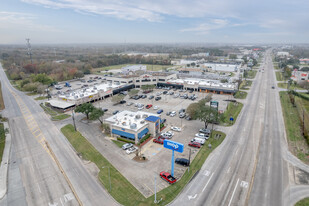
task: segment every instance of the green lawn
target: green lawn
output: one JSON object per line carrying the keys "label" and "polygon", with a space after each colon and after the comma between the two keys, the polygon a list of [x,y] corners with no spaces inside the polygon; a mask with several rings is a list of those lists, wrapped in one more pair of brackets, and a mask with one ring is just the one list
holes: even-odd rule
{"label": "green lawn", "polygon": [[123,145],[127,143],[115,140],[111,140],[120,148],[122,148]]}
{"label": "green lawn", "polygon": [[[117,65],[109,66],[98,68],[93,69],[94,72],[107,71],[109,70],[122,69],[120,68],[130,65],[128,66],[135,65],[137,64],[120,64],[122,65]],[[142,65],[146,65],[147,66],[147,70],[150,71],[157,71],[167,68],[172,67],[172,65],[153,65],[149,64],[151,65],[142,64]]]}
{"label": "green lawn", "polygon": [[35,100],[42,100],[47,99],[47,96],[38,96],[40,97],[36,97]]}
{"label": "green lawn", "polygon": [[60,115],[53,116],[51,119],[54,121],[58,121],[66,119],[70,117],[70,115],[66,114],[58,114]]}
{"label": "green lawn", "polygon": [[277,82],[278,81],[283,81],[283,79],[282,72],[278,72],[277,70],[276,75]]}
{"label": "green lawn", "polygon": [[0,81],[0,110],[3,110],[5,107],[2,93],[2,86]]}
{"label": "green lawn", "polygon": [[[153,203],[154,199],[154,195],[146,199],[130,182],[99,153],[80,133],[75,131],[72,125],[67,125],[61,129],[61,130],[78,153],[81,154],[84,159],[94,162],[100,170],[99,175],[99,179],[103,185],[113,197],[117,201],[121,204],[126,205],[156,205]],[[213,136],[221,136],[217,139],[211,138],[209,139],[207,145],[210,143],[212,144],[212,148],[210,149],[206,146],[202,147],[191,164],[190,171],[186,171],[182,178],[174,184],[168,187],[157,193],[157,199],[163,199],[158,205],[165,205],[172,201],[182,190],[186,184],[190,181],[194,174],[199,171],[201,167],[210,153],[224,140],[225,134],[217,131],[213,131]],[[109,185],[108,171],[107,167],[111,168],[110,169],[112,190],[110,192]]]}
{"label": "green lawn", "polygon": [[[243,104],[239,102],[234,103],[232,102],[228,104],[228,108],[227,109],[222,115],[220,121],[220,125],[229,126],[233,125],[237,118],[243,106]],[[234,121],[232,122],[230,121],[230,117],[233,117]]]}
{"label": "green lawn", "polygon": [[[278,83],[278,87],[281,88],[287,89],[288,83]],[[303,90],[304,90],[304,89],[296,85],[292,84],[291,86],[290,84],[290,89]]]}
{"label": "green lawn", "polygon": [[295,206],[308,206],[309,204],[309,198],[306,198],[296,203]]}
{"label": "green lawn", "polygon": [[0,162],[1,164],[4,149],[5,145],[5,132],[3,123],[0,123]]}
{"label": "green lawn", "polygon": [[257,71],[255,70],[250,70],[250,72],[249,70],[246,78],[250,79],[254,79],[256,75]]}
{"label": "green lawn", "polygon": [[245,90],[249,90],[248,86],[249,88],[252,84],[252,81],[250,80],[243,80],[240,86],[240,89]]}
{"label": "green lawn", "polygon": [[238,91],[234,94],[234,98],[239,99],[245,99],[247,95],[247,92],[243,91]]}

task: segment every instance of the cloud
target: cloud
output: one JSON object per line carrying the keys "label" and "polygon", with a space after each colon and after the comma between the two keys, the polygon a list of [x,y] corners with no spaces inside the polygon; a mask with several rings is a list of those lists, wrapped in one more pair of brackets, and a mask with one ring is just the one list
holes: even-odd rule
{"label": "cloud", "polygon": [[191,28],[182,29],[181,32],[197,32],[199,34],[206,34],[210,32],[208,31],[220,29],[226,27],[228,25],[228,21],[224,19],[213,19],[206,23],[203,23],[195,27]]}
{"label": "cloud", "polygon": [[58,32],[60,31],[51,26],[36,23],[35,21],[37,18],[35,15],[27,13],[11,12],[4,11],[0,11],[0,28],[3,29],[23,30],[32,31],[32,30],[43,31]]}

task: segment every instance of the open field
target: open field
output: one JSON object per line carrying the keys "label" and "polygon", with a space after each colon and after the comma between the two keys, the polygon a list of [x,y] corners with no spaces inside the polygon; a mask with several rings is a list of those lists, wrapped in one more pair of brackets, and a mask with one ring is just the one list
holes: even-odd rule
{"label": "open field", "polygon": [[245,90],[249,90],[248,86],[249,88],[252,84],[252,81],[250,80],[243,80],[240,86],[240,89]]}
{"label": "open field", "polygon": [[[287,92],[280,92],[280,98],[283,111],[284,120],[285,124],[287,137],[290,151],[300,159],[308,164],[309,162],[309,157],[305,157],[309,155],[309,148],[307,143],[305,139],[302,134],[302,129],[300,115],[302,113],[301,108],[296,107],[291,104],[289,97]],[[301,104],[303,100],[299,97],[295,97],[295,101],[299,104]],[[305,105],[307,105],[306,107],[308,107],[308,101],[307,101]],[[307,127],[309,128],[309,124]]]}
{"label": "open field", "polygon": [[[109,66],[98,68],[93,69],[94,72],[106,71],[110,70],[121,69],[121,68],[126,66],[137,65],[135,64],[120,64],[122,65],[117,65]],[[141,65],[145,65],[147,66],[147,70],[150,71],[157,71],[162,70],[166,68],[172,67],[172,65],[149,65],[143,64]]]}
{"label": "open field", "polygon": [[247,92],[243,91],[238,91],[234,94],[234,98],[239,99],[246,99],[247,95]]}
{"label": "open field", "polygon": [[5,145],[5,132],[3,123],[0,123],[0,164],[2,160],[2,157]]}
{"label": "open field", "polygon": [[[153,203],[154,199],[154,195],[146,198],[112,165],[111,165],[109,161],[100,154],[79,132],[75,132],[73,125],[68,125],[60,129],[67,138],[75,149],[77,153],[81,154],[82,158],[94,162],[100,170],[99,175],[99,179],[104,186],[113,197],[116,200],[121,204],[126,205],[156,205]],[[165,205],[172,201],[179,193],[201,167],[208,156],[225,138],[225,134],[217,131],[213,131],[212,138],[208,139],[208,143],[212,144],[212,148],[210,149],[205,146],[200,149],[197,155],[191,164],[190,171],[186,171],[182,178],[174,184],[164,189],[157,193],[157,199],[163,198],[159,205]],[[108,167],[110,170],[112,190],[110,190],[108,173],[107,171]]]}
{"label": "open field", "polygon": [[256,75],[257,71],[255,70],[249,70],[251,71],[247,71],[247,75],[246,78],[250,79],[254,79]]}
{"label": "open field", "polygon": [[[230,104],[229,102],[227,109],[223,114],[221,118],[220,125],[226,126],[230,126],[233,125],[237,118],[243,106],[243,104],[239,102],[234,102],[236,103],[231,102]],[[232,123],[230,120],[230,119],[232,116],[234,120]]]}
{"label": "open field", "polygon": [[2,86],[0,82],[0,111],[4,109],[5,107],[3,99],[2,90]]}
{"label": "open field", "polygon": [[[278,87],[281,88],[287,89],[288,85],[288,83],[278,83]],[[303,90],[305,90],[303,88],[293,84],[291,86],[290,84],[290,89]]]}
{"label": "open field", "polygon": [[279,81],[283,81],[283,79],[282,72],[278,72],[278,71],[274,74],[276,74],[276,80]]}

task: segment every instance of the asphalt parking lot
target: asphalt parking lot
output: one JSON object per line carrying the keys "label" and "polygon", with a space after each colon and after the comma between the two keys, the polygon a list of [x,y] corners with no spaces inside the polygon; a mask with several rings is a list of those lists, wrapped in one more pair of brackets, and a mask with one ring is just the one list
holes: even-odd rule
{"label": "asphalt parking lot", "polygon": [[[173,133],[175,134],[171,140],[185,144],[184,151],[182,154],[175,152],[175,158],[181,157],[184,158],[188,158],[191,149],[191,162],[199,150],[198,149],[187,146],[190,141],[199,130],[199,129],[204,127],[204,123],[197,120],[193,120],[189,121],[178,117],[180,108],[186,109],[191,103],[196,102],[208,95],[206,94],[196,92],[192,93],[198,95],[198,98],[194,101],[187,99],[174,98],[173,95],[161,95],[162,99],[158,101],[147,99],[151,94],[155,96],[156,92],[165,90],[159,89],[155,89],[154,92],[147,94],[147,98],[137,100],[129,99],[129,95],[125,97],[126,103],[124,104],[113,105],[110,97],[102,101],[95,102],[95,106],[108,109],[103,118],[109,118],[115,110],[123,111],[122,110],[138,111],[137,107],[134,106],[135,103],[140,103],[145,105],[150,104],[154,105],[149,109],[142,109],[145,111],[152,113],[156,113],[153,107],[157,106],[165,111],[161,114],[161,118],[166,118],[167,120],[165,125],[166,127],[162,132],[169,131],[171,126],[181,127],[182,131]],[[162,145],[150,141],[142,147],[142,153],[148,160],[142,163],[138,163],[133,160],[135,154],[127,155],[124,150],[118,147],[107,137],[103,141],[108,141],[108,145],[113,148],[109,154],[105,148],[103,155],[130,181],[144,196],[148,197],[154,194],[154,176],[158,176],[161,171],[171,171],[171,159],[172,151],[164,148]],[[219,110],[225,110],[227,103],[228,102],[222,101],[230,98],[224,95],[213,95],[213,100],[219,101]],[[174,175],[176,178],[180,178],[186,170],[188,168],[175,164]],[[158,178],[157,181],[157,191],[160,191],[169,185],[168,183]],[[176,116],[172,117],[165,115],[169,111],[175,111],[177,112]],[[133,102],[132,106],[127,106],[127,102]],[[204,146],[207,146],[207,140],[206,142]]]}

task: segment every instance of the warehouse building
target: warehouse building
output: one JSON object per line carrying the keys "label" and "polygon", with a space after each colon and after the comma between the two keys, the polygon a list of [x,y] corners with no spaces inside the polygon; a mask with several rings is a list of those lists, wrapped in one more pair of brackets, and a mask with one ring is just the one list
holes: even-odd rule
{"label": "warehouse building", "polygon": [[159,114],[155,114],[141,111],[134,112],[130,111],[123,111],[106,119],[105,118],[105,122],[109,124],[111,129],[111,136],[119,136],[125,138],[131,139],[137,144],[139,140],[149,133],[153,136],[157,136],[160,132],[160,123],[161,119]]}

